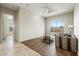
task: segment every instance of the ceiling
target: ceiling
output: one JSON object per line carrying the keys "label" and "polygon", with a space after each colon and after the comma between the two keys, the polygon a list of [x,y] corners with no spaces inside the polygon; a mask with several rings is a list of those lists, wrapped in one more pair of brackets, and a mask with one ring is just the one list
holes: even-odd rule
{"label": "ceiling", "polygon": [[[65,13],[72,12],[74,7],[74,4],[72,3],[14,3],[6,4],[5,3],[1,4],[1,5],[14,10],[16,11],[18,8],[19,7],[25,8],[31,11],[44,17],[48,17],[57,15]],[[42,12],[46,11],[42,9],[44,9],[44,7],[48,6],[48,8],[52,9],[50,10],[55,10],[51,13],[46,13],[48,12],[44,13]]]}

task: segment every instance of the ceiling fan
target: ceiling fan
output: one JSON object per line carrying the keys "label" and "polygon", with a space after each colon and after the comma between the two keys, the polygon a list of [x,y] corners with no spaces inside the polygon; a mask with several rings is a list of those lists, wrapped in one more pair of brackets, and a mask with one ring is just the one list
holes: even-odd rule
{"label": "ceiling fan", "polygon": [[[38,8],[40,8],[40,14],[50,14],[54,13],[55,10],[54,9],[50,7],[48,3],[41,3],[38,5],[42,5]],[[33,5],[26,4],[27,7],[29,7]]]}
{"label": "ceiling fan", "polygon": [[44,6],[40,9],[44,9],[41,11],[44,13],[49,13],[47,14],[52,13],[54,12],[54,9],[50,8],[51,7],[47,4],[43,4]]}

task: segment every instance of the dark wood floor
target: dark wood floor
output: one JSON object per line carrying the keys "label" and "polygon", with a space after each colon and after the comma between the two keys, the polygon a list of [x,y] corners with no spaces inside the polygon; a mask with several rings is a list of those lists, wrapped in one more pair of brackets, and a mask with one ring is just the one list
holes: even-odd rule
{"label": "dark wood floor", "polygon": [[76,53],[72,53],[72,52],[61,49],[57,48],[55,48],[55,42],[50,43],[52,44],[48,44],[44,42],[43,43],[43,38],[35,38],[37,39],[33,39],[26,41],[22,42],[22,43],[30,48],[38,53],[43,56],[77,56],[77,54]]}

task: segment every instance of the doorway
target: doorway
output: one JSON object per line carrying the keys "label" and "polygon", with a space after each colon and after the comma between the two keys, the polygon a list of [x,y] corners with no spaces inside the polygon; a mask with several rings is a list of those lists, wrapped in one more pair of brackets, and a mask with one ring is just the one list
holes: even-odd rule
{"label": "doorway", "polygon": [[14,15],[3,13],[2,17],[3,15],[3,38],[4,40],[10,38],[9,40],[13,41],[14,39],[14,31],[15,27],[14,22]]}

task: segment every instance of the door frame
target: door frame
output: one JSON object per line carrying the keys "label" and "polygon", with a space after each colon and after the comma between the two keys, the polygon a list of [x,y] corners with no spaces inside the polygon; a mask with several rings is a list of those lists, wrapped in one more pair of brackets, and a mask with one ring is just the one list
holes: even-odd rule
{"label": "door frame", "polygon": [[[5,40],[4,39],[3,36],[3,13],[6,14],[13,15],[14,19],[14,24],[16,29],[15,19],[16,21],[16,11],[14,11],[12,10],[1,6],[0,8],[0,12],[1,24],[2,22],[1,26],[2,28],[1,29],[2,37],[1,35],[2,39],[1,41]],[[15,39],[15,29],[13,34],[14,36],[14,41]]]}

